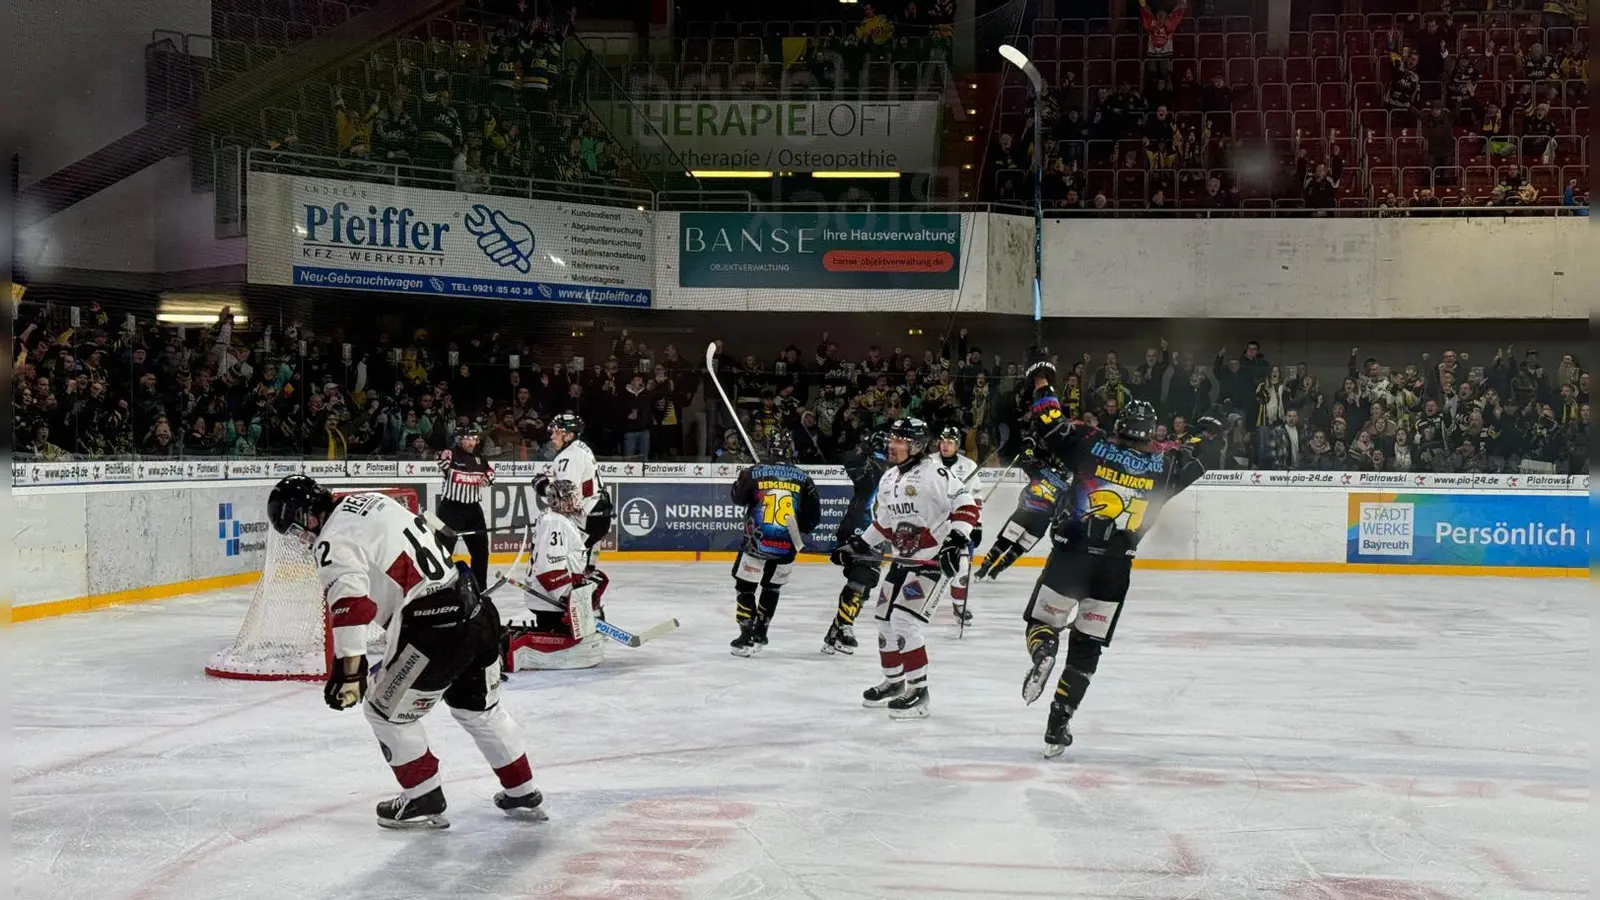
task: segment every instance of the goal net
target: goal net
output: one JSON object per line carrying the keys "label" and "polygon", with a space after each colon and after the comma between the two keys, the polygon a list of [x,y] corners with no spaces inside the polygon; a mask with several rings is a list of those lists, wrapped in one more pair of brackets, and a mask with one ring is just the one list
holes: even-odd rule
{"label": "goal net", "polygon": [[[331,662],[331,633],[326,605],[311,550],[298,540],[269,529],[263,569],[241,626],[231,646],[214,654],[205,668],[206,674],[216,677],[255,680],[326,680]],[[420,507],[415,490],[401,488],[377,489],[417,512]],[[339,497],[359,492],[335,491]]]}

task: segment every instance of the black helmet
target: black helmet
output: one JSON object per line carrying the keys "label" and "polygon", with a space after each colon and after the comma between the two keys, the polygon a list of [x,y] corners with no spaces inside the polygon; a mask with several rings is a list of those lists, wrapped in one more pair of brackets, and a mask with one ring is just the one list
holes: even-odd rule
{"label": "black helmet", "polygon": [[1025,372],[1026,378],[1045,378],[1049,384],[1054,384],[1058,374],[1055,366],[1049,360],[1040,360],[1028,366]]}
{"label": "black helmet", "polygon": [[560,430],[565,431],[577,437],[581,434],[584,428],[584,422],[578,415],[571,413],[561,413],[552,418],[548,426],[550,430]]}
{"label": "black helmet", "polygon": [[[268,518],[272,527],[281,534],[289,534],[291,527],[299,528],[311,535],[317,532],[335,506],[335,499],[330,491],[308,476],[300,475],[291,475],[280,480],[271,491],[268,501]],[[317,528],[311,528],[308,523],[311,516],[316,516],[318,520]]]}
{"label": "black helmet", "polygon": [[911,417],[906,417],[895,420],[888,429],[888,440],[904,440],[910,444],[909,456],[914,457],[926,452],[929,440],[929,429],[925,422],[919,419]]}
{"label": "black helmet", "polygon": [[948,440],[955,442],[958,453],[963,441],[963,434],[961,429],[954,425],[945,425],[938,431],[937,441],[942,442]]}
{"label": "black helmet", "polygon": [[1117,418],[1116,429],[1118,436],[1126,439],[1140,441],[1149,440],[1153,435],[1158,423],[1157,415],[1151,404],[1145,401],[1132,401]]}
{"label": "black helmet", "polygon": [[778,427],[767,434],[765,441],[765,447],[769,461],[776,462],[786,461],[794,458],[794,442],[792,434],[786,428]]}

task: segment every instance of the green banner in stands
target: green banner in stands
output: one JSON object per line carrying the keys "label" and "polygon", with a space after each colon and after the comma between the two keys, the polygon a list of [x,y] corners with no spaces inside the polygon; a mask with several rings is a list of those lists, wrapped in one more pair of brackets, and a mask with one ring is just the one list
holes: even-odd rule
{"label": "green banner in stands", "polygon": [[960,288],[961,220],[957,213],[682,213],[680,217],[678,249],[679,285],[683,287],[797,288],[802,289],[955,290]]}

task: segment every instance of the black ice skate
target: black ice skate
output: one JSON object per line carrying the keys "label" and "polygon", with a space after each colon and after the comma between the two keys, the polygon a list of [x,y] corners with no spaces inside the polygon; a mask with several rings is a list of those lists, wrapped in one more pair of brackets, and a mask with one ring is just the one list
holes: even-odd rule
{"label": "black ice skate", "polygon": [[836,622],[829,629],[825,637],[824,644],[821,652],[825,654],[839,654],[852,655],[858,647],[858,643],[853,633],[853,625],[842,625]]}
{"label": "black ice skate", "polygon": [[382,827],[394,829],[412,829],[427,828],[440,829],[449,827],[449,823],[443,814],[446,808],[446,802],[442,788],[436,788],[407,802],[403,794],[379,803],[376,808],[377,824]]}
{"label": "black ice skate", "polygon": [[745,658],[751,657],[757,649],[756,636],[755,638],[756,628],[754,621],[749,620],[741,624],[741,630],[739,636],[730,643],[730,651],[732,655]]}
{"label": "black ice skate", "polygon": [[1039,698],[1053,671],[1058,649],[1058,637],[1052,632],[1046,632],[1039,640],[1032,653],[1033,662],[1025,678],[1022,690],[1022,696],[1026,703],[1030,704]]}
{"label": "black ice skate", "polygon": [[968,610],[966,602],[952,604],[952,612],[956,621],[965,626],[970,626],[973,620],[973,616]]}
{"label": "black ice skate", "polygon": [[886,680],[880,684],[863,692],[863,707],[874,708],[887,706],[893,700],[905,693],[905,688],[903,680]]}
{"label": "black ice skate", "polygon": [[768,645],[768,627],[770,623],[770,619],[763,616],[756,619],[754,630],[752,635],[753,645],[753,651],[758,652],[764,650]]}
{"label": "black ice skate", "polygon": [[1044,753],[1045,758],[1053,758],[1060,755],[1073,741],[1073,736],[1070,730],[1070,719],[1073,713],[1065,704],[1056,701],[1051,703],[1045,735],[1046,747]]}
{"label": "black ice skate", "polygon": [[542,793],[535,790],[528,794],[519,796],[511,796],[503,791],[496,793],[494,800],[495,805],[510,816],[531,821],[547,821],[548,817],[542,808]]}
{"label": "black ice skate", "polygon": [[930,712],[929,703],[929,691],[924,685],[908,690],[888,702],[889,717],[896,719],[928,718]]}

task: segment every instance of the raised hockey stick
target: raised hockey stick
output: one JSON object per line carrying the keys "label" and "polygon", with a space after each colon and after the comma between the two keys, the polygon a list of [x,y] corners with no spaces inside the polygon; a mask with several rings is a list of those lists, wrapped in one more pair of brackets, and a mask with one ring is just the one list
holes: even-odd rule
{"label": "raised hockey stick", "polygon": [[[594,620],[596,632],[631,648],[637,648],[644,643],[671,632],[679,628],[680,624],[674,617],[637,633],[630,632],[601,619]],[[526,593],[538,596],[527,583],[515,578],[508,578],[506,582]]]}
{"label": "raised hockey stick", "polygon": [[[716,343],[708,343],[705,358],[708,376],[715,387],[745,446],[755,464],[761,464],[760,456],[739,418],[738,413],[721,383],[715,369]],[[804,537],[799,528],[797,520],[791,515],[786,524],[794,547],[797,553],[805,546]]]}

